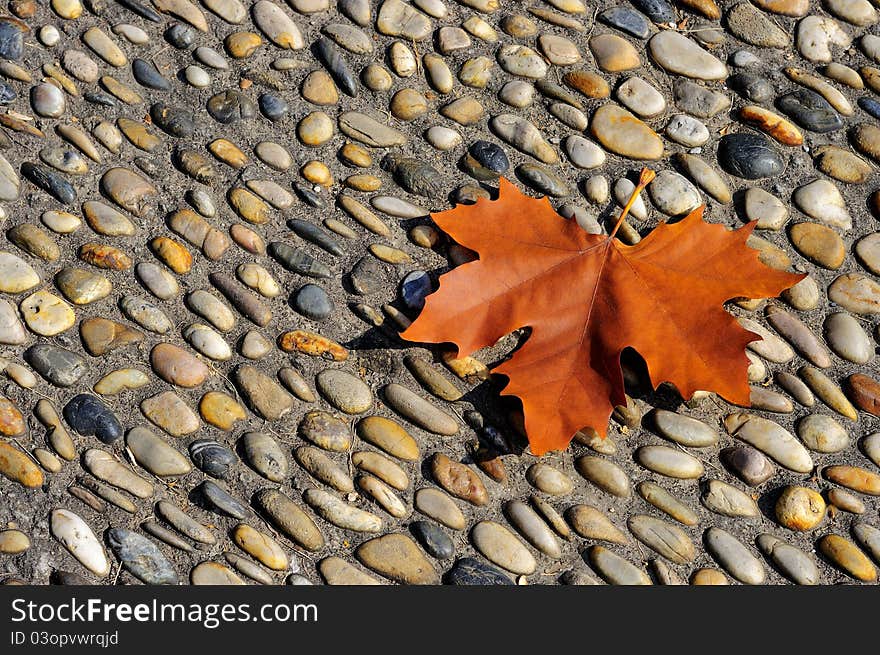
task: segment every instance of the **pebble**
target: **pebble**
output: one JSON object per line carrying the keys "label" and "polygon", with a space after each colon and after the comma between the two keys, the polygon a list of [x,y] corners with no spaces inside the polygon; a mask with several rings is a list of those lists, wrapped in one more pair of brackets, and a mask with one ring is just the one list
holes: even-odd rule
{"label": "pebble", "polygon": [[627,522],[628,529],[638,540],[670,561],[679,564],[685,564],[693,560],[697,554],[694,544],[684,531],[674,525],[651,516],[637,514],[630,517]]}
{"label": "pebble", "polygon": [[347,424],[340,419],[328,413],[321,411],[310,411],[303,418],[298,427],[298,434],[310,442],[326,450],[341,452],[349,450],[352,443],[352,436]]}
{"label": "pebble", "polygon": [[566,510],[566,519],[577,534],[587,539],[600,540],[618,544],[625,544],[629,541],[627,537],[600,509],[587,505],[575,505]]}
{"label": "pebble", "polygon": [[629,70],[639,66],[641,61],[637,51],[628,41],[617,35],[611,34],[602,34],[589,38],[589,48],[600,69],[607,73],[614,73]]}
{"label": "pebble", "polygon": [[16,555],[27,551],[31,547],[31,542],[26,534],[18,530],[12,529],[0,531],[0,553],[8,555]]}
{"label": "pebble", "polygon": [[355,551],[355,555],[363,565],[392,580],[404,584],[439,584],[439,576],[433,566],[411,538],[403,534],[388,534],[365,541]]}
{"label": "pebble", "polygon": [[818,539],[817,546],[821,553],[840,569],[855,579],[865,582],[875,582],[877,578],[877,570],[866,555],[848,539],[836,534],[828,534]]}
{"label": "pebble", "polygon": [[579,458],[575,461],[575,466],[581,475],[600,489],[614,496],[625,498],[631,496],[631,486],[630,481],[625,472],[613,462],[600,457],[587,455]]}
{"label": "pebble", "polygon": [[51,534],[87,569],[100,578],[106,577],[110,570],[110,565],[103,547],[88,524],[79,516],[70,511],[63,509],[54,509],[50,515],[50,526]]}
{"label": "pebble", "polygon": [[232,530],[231,537],[239,547],[269,569],[277,571],[285,571],[289,565],[289,559],[278,542],[269,536],[244,523],[240,523]]}
{"label": "pebble", "polygon": [[25,453],[4,441],[0,441],[0,474],[10,480],[18,483],[27,488],[37,488],[42,486],[44,481],[43,473]]}
{"label": "pebble", "polygon": [[880,313],[880,284],[865,276],[857,273],[847,273],[836,278],[828,288],[828,298],[841,307],[855,314],[873,314]]}
{"label": "pebble", "polygon": [[135,427],[128,431],[125,439],[127,447],[131,452],[138,464],[154,475],[161,477],[167,477],[184,475],[193,470],[189,460],[160,437],[145,427]]}
{"label": "pebble", "polygon": [[734,474],[750,486],[757,486],[772,478],[775,474],[775,469],[768,459],[760,452],[752,448],[744,446],[734,446],[723,449],[720,453],[721,459]]}
{"label": "pebble", "polygon": [[163,430],[176,437],[181,437],[192,433],[199,429],[200,425],[199,417],[181,398],[171,391],[166,391],[144,399],[141,403],[141,411],[148,419]]}
{"label": "pebble", "polygon": [[713,527],[706,530],[704,534],[704,541],[707,549],[714,559],[732,576],[744,584],[761,584],[765,581],[766,573],[762,563],[749,550],[745,545],[728,532],[720,528]]}
{"label": "pebble", "polygon": [[721,515],[736,518],[750,518],[759,516],[759,509],[754,500],[746,493],[729,484],[719,480],[711,479],[706,483],[701,496],[701,502],[707,509]]}
{"label": "pebble", "polygon": [[470,537],[476,549],[490,561],[502,568],[519,575],[530,575],[536,570],[537,563],[534,557],[512,532],[500,524],[492,521],[480,521],[471,530]]}
{"label": "pebble", "polygon": [[636,461],[647,469],[664,476],[682,479],[689,479],[701,477],[704,472],[704,467],[698,459],[679,450],[665,446],[642,446],[635,453]]}
{"label": "pebble", "polygon": [[598,140],[601,145],[612,152],[632,159],[645,160],[659,159],[663,154],[663,145],[659,136],[647,125],[625,110],[613,104],[604,104],[594,113],[590,126],[592,136]]}
{"label": "pebble", "polygon": [[823,415],[813,414],[805,417],[798,422],[797,427],[798,436],[810,450],[822,453],[829,453],[840,452],[849,446],[849,438],[847,432],[835,419]]}
{"label": "pebble", "polygon": [[453,530],[463,530],[467,524],[462,512],[449,495],[440,489],[432,488],[421,488],[414,495],[414,506],[416,510]]}
{"label": "pebble", "polygon": [[820,583],[821,579],[819,571],[813,559],[801,550],[770,534],[764,533],[757,536],[756,542],[759,548],[785,576],[797,584],[804,585],[816,585]]}
{"label": "pebble", "polygon": [[771,420],[742,412],[729,414],[724,420],[724,424],[729,434],[740,440],[745,442],[754,447],[784,467],[799,473],[810,473],[813,468],[813,462],[807,450],[786,430]]}
{"label": "pebble", "polygon": [[454,585],[474,585],[478,586],[493,585],[511,585],[515,584],[506,574],[497,568],[470,557],[465,557],[456,561],[450,570],[448,576],[449,582]]}
{"label": "pebble", "polygon": [[699,147],[705,144],[709,139],[709,132],[707,127],[700,121],[694,117],[683,114],[678,114],[671,117],[665,129],[665,133],[667,137],[676,142],[687,147]]}
{"label": "pebble", "polygon": [[788,486],[782,492],[775,504],[775,515],[780,524],[789,529],[800,531],[809,531],[815,529],[822,521],[826,512],[826,503],[819,493],[809,488],[798,486]]}
{"label": "pebble", "polygon": [[718,159],[721,166],[731,174],[744,179],[752,180],[777,176],[783,172],[784,162],[779,154],[765,137],[757,134],[743,132],[725,135],[720,139],[718,149]]}
{"label": "pebble", "polygon": [[406,388],[396,383],[386,385],[383,389],[383,396],[385,400],[394,410],[413,423],[430,432],[441,435],[455,435],[459,429],[458,423],[450,416],[423,398]]}
{"label": "pebble", "polygon": [[479,506],[487,504],[489,497],[488,492],[480,478],[468,466],[453,461],[444,454],[437,452],[431,457],[430,468],[431,474],[437,483],[454,496],[470,502],[474,505]]}
{"label": "pebble", "polygon": [[587,551],[589,562],[599,575],[610,584],[621,585],[651,585],[650,577],[644,571],[605,547],[593,544]]}
{"label": "pebble", "polygon": [[255,494],[255,501],[260,509],[267,515],[273,525],[301,547],[313,552],[322,549],[325,543],[323,535],[309,515],[295,502],[278,490],[265,489]]}
{"label": "pebble", "polygon": [[660,32],[651,38],[648,44],[648,49],[652,57],[659,66],[670,72],[692,78],[704,80],[717,80],[726,78],[728,74],[727,68],[722,62],[685,36],[675,31],[668,30]]}
{"label": "pebble", "polygon": [[383,520],[376,515],[348,504],[328,492],[318,489],[307,489],[303,495],[304,499],[313,509],[319,515],[327,521],[336,526],[348,530],[371,533],[380,532],[383,526]]}
{"label": "pebble", "polygon": [[828,480],[852,490],[865,494],[875,496],[880,495],[880,475],[869,470],[854,466],[844,465],[827,466],[823,472],[824,477]]}
{"label": "pebble", "polygon": [[194,585],[220,585],[224,586],[235,585],[244,585],[246,584],[242,579],[226,566],[215,562],[207,561],[200,563],[193,568],[190,573],[190,582]]}
{"label": "pebble", "polygon": [[294,450],[294,456],[299,464],[316,479],[344,494],[354,491],[354,483],[349,474],[341,468],[329,457],[323,453],[320,449],[309,446],[303,446]]}
{"label": "pebble", "polygon": [[154,543],[137,533],[127,529],[115,527],[107,531],[107,541],[115,556],[119,559],[122,566],[133,575],[147,584],[155,585],[168,584],[174,585],[178,583],[178,576],[172,565]]}

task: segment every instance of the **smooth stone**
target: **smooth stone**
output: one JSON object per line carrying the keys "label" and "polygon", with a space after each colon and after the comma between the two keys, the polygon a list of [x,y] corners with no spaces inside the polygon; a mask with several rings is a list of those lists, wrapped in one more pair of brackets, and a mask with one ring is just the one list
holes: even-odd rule
{"label": "smooth stone", "polygon": [[11,555],[16,555],[27,551],[31,547],[31,542],[28,536],[19,530],[11,529],[0,531],[0,554]]}
{"label": "smooth stone", "polygon": [[870,554],[875,561],[880,563],[880,528],[861,522],[853,524],[851,529],[854,537],[864,551]]}
{"label": "smooth stone", "polygon": [[555,164],[558,160],[558,155],[555,149],[545,139],[540,130],[527,120],[512,114],[499,114],[492,118],[489,125],[494,133],[507,142],[523,152],[532,156],[542,162],[548,164]]}
{"label": "smooth stone", "polygon": [[480,478],[470,468],[463,464],[454,461],[442,453],[436,452],[431,456],[430,467],[432,476],[437,483],[453,496],[466,500],[474,505],[479,506],[487,504],[489,499],[488,492]]}
{"label": "smooth stone", "polygon": [[126,491],[139,498],[148,498],[155,492],[152,484],[139,475],[109,452],[94,448],[90,448],[83,454],[83,464],[85,469],[97,478],[113,486]]}
{"label": "smooth stone", "polygon": [[243,120],[248,120],[257,116],[257,108],[253,101],[236,90],[230,89],[218,93],[209,98],[206,104],[207,111],[214,119],[223,124],[231,124]]}
{"label": "smooth stone", "polygon": [[855,495],[845,490],[836,488],[828,491],[827,498],[829,504],[840,510],[856,514],[863,514],[866,510],[865,504]]}
{"label": "smooth stone", "polygon": [[506,528],[501,524],[490,521],[479,521],[471,531],[470,536],[475,548],[490,561],[500,567],[519,575],[529,575],[534,572],[537,566],[535,558],[521,542]]}
{"label": "smooth stone", "polygon": [[268,434],[260,432],[247,432],[240,438],[239,443],[248,463],[262,476],[273,482],[282,482],[287,475],[289,467],[287,458],[276,440]]}
{"label": "smooth stone", "polygon": [[875,582],[877,578],[877,570],[866,555],[847,539],[835,534],[829,534],[820,538],[817,543],[818,549],[841,570],[856,579],[865,582]]}
{"label": "smooth stone", "polygon": [[563,148],[570,161],[579,168],[586,169],[591,169],[601,166],[606,161],[606,154],[598,145],[578,135],[569,135],[563,142]]}
{"label": "smooth stone", "polygon": [[363,572],[335,555],[324,559],[320,562],[317,568],[328,585],[342,585],[346,586],[363,585],[381,585],[382,583],[375,578]]}
{"label": "smooth stone", "polygon": [[857,492],[873,496],[880,496],[880,475],[872,471],[860,467],[844,465],[827,466],[823,472],[823,476],[828,480],[835,483]]}
{"label": "smooth stone", "polygon": [[834,419],[828,416],[813,414],[805,417],[798,422],[797,429],[798,436],[810,450],[822,453],[833,453],[843,451],[849,444],[848,432]]}
{"label": "smooth stone", "polygon": [[642,482],[637,486],[638,493],[649,503],[681,523],[685,525],[696,525],[699,519],[692,509],[665,489],[651,482]]}
{"label": "smooth stone", "polygon": [[875,275],[880,274],[880,233],[876,232],[863,237],[856,242],[854,249],[855,254],[860,263],[870,272]]}
{"label": "smooth stone", "polygon": [[215,478],[226,478],[230,471],[230,467],[234,465],[238,460],[235,454],[225,446],[215,441],[208,439],[198,439],[189,445],[190,457],[195,465],[203,472]]}
{"label": "smooth stone", "polygon": [[499,63],[504,70],[510,74],[533,79],[542,79],[547,74],[548,66],[545,60],[532,49],[518,44],[509,44],[501,46],[498,51],[497,56]]}
{"label": "smooth stone", "polygon": [[79,355],[69,350],[49,344],[42,343],[31,346],[24,354],[24,359],[42,376],[56,386],[61,387],[69,387],[76,383],[85,373],[87,368],[85,360]]}
{"label": "smooth stone", "polygon": [[357,426],[357,433],[360,438],[380,448],[389,454],[400,459],[411,461],[419,458],[419,447],[414,438],[402,427],[392,420],[379,416],[373,416],[362,419]]}
{"label": "smooth stone", "polygon": [[830,301],[855,314],[875,314],[880,313],[880,285],[875,280],[857,273],[848,273],[840,276],[834,280],[828,288],[828,297]]}
{"label": "smooth stone", "polygon": [[809,531],[817,527],[822,521],[825,515],[826,507],[825,501],[819,493],[811,489],[800,486],[787,486],[782,492],[776,502],[774,509],[776,518],[781,525],[791,530],[802,531]]}
{"label": "smooth stone", "polygon": [[654,411],[652,415],[653,423],[662,436],[684,446],[700,448],[716,444],[719,439],[719,434],[703,421],[666,410],[659,409]]}
{"label": "smooth stone", "polygon": [[144,399],[141,403],[141,411],[148,419],[160,428],[173,436],[180,437],[190,434],[199,429],[200,423],[198,416],[182,399],[173,392],[167,391]]}
{"label": "smooth stone", "polygon": [[138,217],[143,219],[150,208],[150,198],[157,193],[156,187],[150,182],[130,169],[119,167],[114,167],[106,171],[103,175],[100,182],[101,188],[104,193],[121,207]]}
{"label": "smooth stone", "polygon": [[230,569],[224,565],[214,562],[207,561],[197,564],[190,572],[190,581],[192,585],[201,586],[219,586],[242,585],[246,584],[243,580]]}
{"label": "smooth stone", "polygon": [[639,39],[646,39],[650,34],[650,25],[643,14],[629,7],[623,6],[616,6],[605,10],[598,14],[597,18],[604,23]]}
{"label": "smooth stone", "polygon": [[551,465],[539,462],[530,466],[526,472],[526,478],[530,484],[540,491],[555,496],[560,496],[569,494],[573,490],[574,485],[571,479],[564,473]]}
{"label": "smooth stone", "polygon": [[232,356],[232,350],[229,344],[225,341],[221,335],[208,326],[200,324],[192,324],[183,329],[183,336],[191,346],[201,354],[216,361],[224,361],[229,360]]}
{"label": "smooth stone", "polygon": [[203,318],[220,331],[227,332],[233,329],[236,323],[236,317],[230,308],[214,295],[207,291],[198,289],[189,293],[185,299],[186,306],[194,313]]}
{"label": "smooth stone", "polygon": [[403,534],[388,534],[364,542],[355,551],[355,555],[363,565],[392,580],[404,584],[438,584],[440,579],[433,566],[411,538]]}
{"label": "smooth stone", "polygon": [[770,534],[759,534],[756,540],[758,547],[787,578],[800,585],[816,585],[820,583],[821,579],[820,573],[812,557],[797,548]]}
{"label": "smooth stone", "polygon": [[255,494],[255,501],[260,509],[266,514],[274,526],[286,536],[302,547],[313,552],[322,549],[325,542],[322,534],[311,517],[297,504],[280,491],[271,489],[265,489]]}
{"label": "smooth stone", "polygon": [[809,61],[816,63],[827,63],[832,61],[832,47],[836,46],[842,49],[848,48],[852,42],[852,38],[837,21],[829,17],[810,15],[798,22],[795,37],[795,44],[800,55]]}
{"label": "smooth stone", "polygon": [[294,398],[276,382],[253,366],[242,364],[237,367],[234,373],[234,378],[246,401],[253,411],[266,420],[271,421],[279,420],[293,408]]}
{"label": "smooth stone", "polygon": [[402,133],[362,113],[349,111],[340,115],[338,119],[339,129],[347,136],[366,145],[374,147],[391,147],[397,145],[404,145],[408,138]]}
{"label": "smooth stone", "polygon": [[139,534],[127,529],[115,527],[107,531],[107,541],[114,554],[120,561],[123,567],[133,575],[147,584],[155,585],[168,584],[174,585],[178,583],[178,576],[172,565],[153,542]]}
{"label": "smooth stone", "polygon": [[635,566],[622,557],[602,546],[596,545],[590,547],[587,553],[590,563],[600,576],[610,584],[619,585],[652,585],[649,576],[641,569]]}
{"label": "smooth stone", "polygon": [[807,326],[791,313],[775,305],[768,305],[765,310],[766,317],[771,326],[808,361],[821,368],[829,368],[832,363],[828,350],[817,336],[813,334]]}
{"label": "smooth stone", "polygon": [[234,542],[252,557],[271,570],[280,571],[286,570],[290,564],[288,558],[281,546],[271,537],[242,522],[233,528],[231,535]]}
{"label": "smooth stone", "polygon": [[718,92],[684,78],[678,78],[673,83],[673,99],[677,108],[686,113],[702,119],[708,119],[728,110],[731,105],[731,98],[724,93]]}
{"label": "smooth stone", "polygon": [[383,526],[383,520],[376,515],[348,504],[331,494],[320,489],[307,489],[303,495],[304,499],[314,510],[320,516],[337,527],[358,532],[367,532],[372,533],[381,531]]}
{"label": "smooth stone", "polygon": [[419,520],[412,523],[410,527],[414,535],[424,549],[428,554],[436,559],[449,559],[453,557],[455,553],[455,547],[452,541],[446,533],[438,526],[431,522]]}
{"label": "smooth stone", "polygon": [[781,426],[767,419],[742,412],[729,414],[724,420],[724,425],[730,435],[749,444],[759,450],[784,467],[799,473],[810,473],[813,468],[813,462],[807,450],[797,439]]}
{"label": "smooth stone", "polygon": [[759,509],[754,500],[747,494],[733,486],[719,480],[712,479],[708,481],[701,496],[701,502],[707,509],[721,515],[737,518],[742,517],[750,518],[759,516]]}
{"label": "smooth stone", "polygon": [[394,383],[385,386],[383,390],[383,396],[385,400],[393,409],[404,417],[420,427],[435,434],[450,436],[455,434],[460,430],[457,421],[452,417],[435,406],[429,401],[419,396],[405,387],[398,384]]}
{"label": "smooth stone", "polygon": [[746,99],[756,103],[763,103],[769,101],[775,95],[775,89],[768,79],[756,73],[746,72],[742,72],[727,78],[727,85],[741,95]]}
{"label": "smooth stone", "polygon": [[729,173],[745,179],[751,180],[777,176],[783,171],[784,163],[781,157],[778,153],[764,136],[752,133],[737,133],[723,136],[719,142],[718,155],[719,162]]}
{"label": "smooth stone", "polygon": [[877,466],[880,467],[880,440],[880,433],[874,433],[863,438],[860,444],[861,449],[866,456]]}
{"label": "smooth stone", "polygon": [[578,504],[568,508],[565,515],[568,522],[577,534],[587,539],[607,541],[611,543],[624,544],[628,543],[628,538],[601,510],[588,505]]}
{"label": "smooth stone", "polygon": [[783,112],[788,115],[799,125],[805,129],[819,133],[825,133],[840,130],[843,126],[843,120],[827,100],[817,93],[809,89],[800,89],[779,97],[776,101],[776,106]]}
{"label": "smooth stone", "polygon": [[139,465],[154,475],[162,477],[185,475],[193,469],[189,460],[161,438],[145,427],[134,427],[126,435],[126,445]]}
{"label": "smooth stone", "polygon": [[448,573],[448,582],[454,585],[474,585],[478,586],[493,585],[512,585],[516,584],[506,574],[497,568],[469,557],[458,559]]}
{"label": "smooth stone", "polygon": [[698,459],[679,450],[665,446],[643,446],[636,451],[635,458],[639,464],[656,473],[670,477],[682,479],[699,478],[704,472],[704,467]]}
{"label": "smooth stone", "polygon": [[685,564],[693,560],[696,555],[694,544],[685,532],[676,526],[667,522],[648,515],[632,515],[626,523],[630,531],[638,540],[664,557],[674,563]]}
{"label": "smooth stone", "polygon": [[605,492],[618,497],[625,498],[631,496],[631,483],[625,472],[618,466],[612,462],[601,457],[587,455],[579,458],[575,461],[575,467],[582,476]]}
{"label": "smooth stone", "polygon": [[251,510],[228,492],[211,480],[205,480],[196,488],[208,505],[212,511],[241,520],[245,519],[251,514]]}
{"label": "smooth stone", "polygon": [[662,213],[673,216],[686,214],[703,203],[699,193],[692,183],[678,173],[669,170],[665,170],[658,173],[654,180],[649,184],[648,189],[654,204]]}
{"label": "smooth stone", "polygon": [[711,527],[704,534],[704,541],[707,549],[714,559],[732,576],[744,584],[762,584],[766,578],[766,572],[760,561],[738,539],[728,532],[720,528]]}
{"label": "smooth stone", "polygon": [[764,190],[754,186],[746,191],[744,201],[744,208],[746,216],[749,220],[756,220],[758,229],[780,230],[788,218],[788,208],[775,196]]}
{"label": "smooth stone", "polygon": [[164,381],[186,388],[191,388],[201,385],[207,378],[210,372],[207,366],[196,357],[179,347],[169,343],[160,343],[153,347],[150,354],[150,361],[153,369]]}
{"label": "smooth stone", "polygon": [[511,523],[522,536],[534,547],[549,557],[556,558],[561,557],[561,548],[557,539],[547,524],[531,507],[520,501],[511,501],[505,504],[505,513]]}
{"label": "smooth stone", "polygon": [[276,4],[267,0],[261,0],[250,7],[254,24],[264,35],[278,47],[283,49],[298,50],[303,48],[305,44],[301,31],[293,19]]}
{"label": "smooth stone", "polygon": [[79,516],[65,509],[54,509],[50,515],[50,529],[53,536],[87,569],[100,578],[106,577],[110,570],[110,565],[103,547],[88,524]]}
{"label": "smooth stone", "polygon": [[30,457],[20,450],[4,441],[0,441],[0,474],[10,480],[18,483],[27,488],[37,488],[42,486],[44,482],[43,474]]}
{"label": "smooth stone", "polygon": [[828,406],[842,415],[854,421],[858,419],[857,411],[838,385],[818,369],[810,366],[804,366],[797,372],[809,388]]}
{"label": "smooth stone", "polygon": [[354,484],[350,475],[319,449],[311,446],[302,446],[294,450],[294,455],[299,465],[316,479],[342,493],[351,493],[354,489]]}
{"label": "smooth stone", "polygon": [[347,424],[343,420],[323,411],[310,411],[303,418],[298,427],[298,434],[308,441],[326,450],[338,452],[344,452],[350,449],[352,441],[352,436]]}
{"label": "smooth stone", "polygon": [[638,53],[634,47],[626,39],[614,34],[600,34],[590,38],[588,45],[599,68],[606,73],[614,73],[632,69],[638,67],[641,63]]}
{"label": "smooth stone", "polygon": [[648,43],[648,49],[655,62],[661,67],[669,72],[701,80],[718,80],[726,78],[728,74],[727,67],[718,59],[703,49],[693,41],[680,33],[670,30],[664,30],[652,37]]}
{"label": "smooth stone", "polygon": [[453,530],[463,530],[467,524],[462,512],[449,495],[440,489],[432,488],[421,488],[415,494],[413,503],[416,510]]}
{"label": "smooth stone", "polygon": [[775,469],[765,455],[751,447],[743,446],[734,446],[723,449],[720,453],[721,459],[728,468],[738,477],[747,484],[751,486],[757,486],[764,483],[775,475]]}
{"label": "smooth stone", "polygon": [[624,109],[612,104],[604,104],[593,115],[590,127],[591,133],[605,148],[615,153],[632,159],[649,160],[659,159],[663,154],[663,145],[659,136],[649,127]]}

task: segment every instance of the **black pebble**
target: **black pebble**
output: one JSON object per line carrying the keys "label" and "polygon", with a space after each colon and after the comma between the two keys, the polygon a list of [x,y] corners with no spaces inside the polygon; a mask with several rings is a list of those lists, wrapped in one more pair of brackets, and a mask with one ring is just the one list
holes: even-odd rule
{"label": "black pebble", "polygon": [[70,427],[82,435],[94,436],[106,444],[111,444],[123,436],[123,429],[118,419],[110,409],[97,397],[87,394],[78,394],[67,403],[63,410],[64,417]]}

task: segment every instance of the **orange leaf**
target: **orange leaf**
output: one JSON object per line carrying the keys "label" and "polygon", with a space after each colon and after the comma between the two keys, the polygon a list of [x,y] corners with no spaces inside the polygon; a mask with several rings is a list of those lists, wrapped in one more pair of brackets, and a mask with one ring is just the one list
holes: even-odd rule
{"label": "orange leaf", "polygon": [[518,396],[522,400],[527,436],[535,455],[566,447],[577,430],[590,426],[604,437],[613,407],[625,402],[620,356],[625,347],[633,347],[646,360],[652,384],[671,381],[686,399],[698,390],[709,390],[738,405],[749,405],[748,361],[743,348],[757,336],[739,325],[722,303],[736,297],[759,298],[775,296],[804,277],[767,268],[745,241],[756,225],[752,222],[734,231],[702,221],[702,206],[676,224],[661,224],[633,247],[605,235],[592,235],[555,213],[547,198],[531,199],[502,177],[497,201],[484,200],[432,215],[433,220],[458,243],[477,252],[480,257],[441,276],[439,289],[427,297],[423,311],[401,337],[414,342],[453,343],[464,357],[519,328],[531,327],[531,335],[513,357],[494,370],[510,379],[502,394]]}

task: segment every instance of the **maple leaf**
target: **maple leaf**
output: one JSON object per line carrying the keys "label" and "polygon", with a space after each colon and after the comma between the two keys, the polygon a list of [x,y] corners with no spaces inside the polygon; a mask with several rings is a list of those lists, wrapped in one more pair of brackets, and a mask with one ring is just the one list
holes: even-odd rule
{"label": "maple leaf", "polygon": [[534,455],[565,448],[576,431],[590,426],[604,437],[613,407],[625,403],[620,357],[625,347],[632,347],[645,359],[653,387],[669,380],[686,399],[698,390],[713,391],[734,404],[749,406],[746,345],[758,336],[742,327],[722,305],[732,298],[772,298],[804,277],[772,269],[759,261],[757,251],[744,245],[756,222],[735,230],[702,221],[703,206],[675,224],[662,223],[636,245],[628,246],[613,237],[639,192],[654,178],[647,168],[611,235],[593,235],[555,213],[547,198],[533,199],[521,193],[514,185],[501,177],[497,201],[483,200],[432,215],[434,222],[458,243],[477,252],[480,257],[441,276],[438,290],[428,296],[422,313],[401,336],[413,342],[452,343],[464,357],[520,328],[532,328],[526,343],[493,372],[509,378],[502,395],[515,395],[522,401],[527,436]]}

